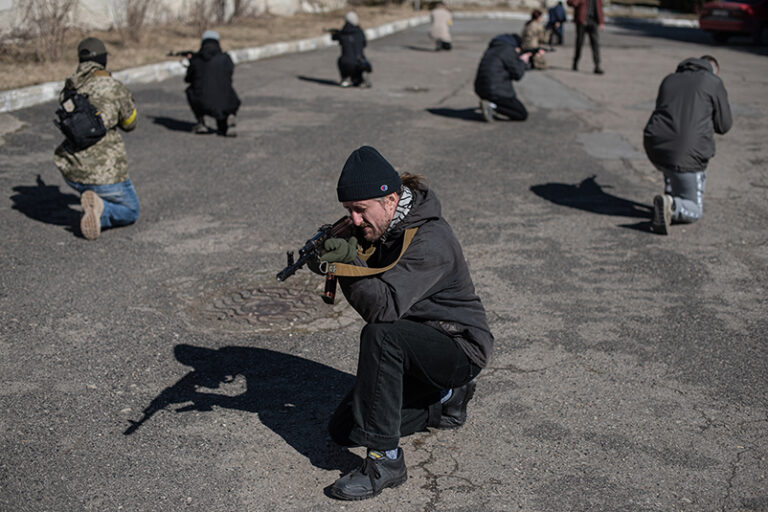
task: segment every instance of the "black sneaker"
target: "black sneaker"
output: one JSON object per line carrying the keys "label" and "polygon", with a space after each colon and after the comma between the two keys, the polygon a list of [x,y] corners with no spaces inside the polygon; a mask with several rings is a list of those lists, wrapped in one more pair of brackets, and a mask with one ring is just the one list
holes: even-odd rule
{"label": "black sneaker", "polygon": [[474,379],[463,386],[453,389],[453,394],[442,406],[442,413],[437,428],[444,429],[451,429],[460,427],[466,422],[467,414],[467,406],[469,402],[473,397],[476,387],[476,380]]}
{"label": "black sneaker", "polygon": [[398,455],[396,459],[390,459],[382,452],[371,450],[360,467],[341,477],[334,483],[330,490],[330,494],[337,499],[346,500],[364,500],[378,495],[383,489],[400,485],[407,480],[407,473],[402,449],[398,447]]}
{"label": "black sneaker", "polygon": [[602,75],[604,74],[604,70],[598,66],[596,68],[595,66],[594,72],[595,74]]}

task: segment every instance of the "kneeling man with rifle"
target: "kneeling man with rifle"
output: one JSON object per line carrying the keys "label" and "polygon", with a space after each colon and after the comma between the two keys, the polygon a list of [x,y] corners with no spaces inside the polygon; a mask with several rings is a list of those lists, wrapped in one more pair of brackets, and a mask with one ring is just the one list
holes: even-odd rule
{"label": "kneeling man with rifle", "polygon": [[319,268],[329,277],[337,276],[346,299],[367,323],[361,333],[356,383],[331,417],[328,430],[334,441],[343,446],[365,446],[368,454],[361,466],[338,479],[329,490],[334,497],[346,500],[360,500],[376,496],[385,488],[400,485],[408,479],[403,451],[399,446],[399,437],[432,428],[457,428],[465,423],[467,406],[475,391],[475,379],[490,357],[493,343],[484,308],[476,294],[461,247],[451,228],[441,215],[440,201],[421,176],[397,173],[389,162],[373,147],[363,146],[353,152],[344,165],[337,187],[338,199],[349,213],[352,226],[347,238],[331,237],[323,243],[325,251],[319,258]]}

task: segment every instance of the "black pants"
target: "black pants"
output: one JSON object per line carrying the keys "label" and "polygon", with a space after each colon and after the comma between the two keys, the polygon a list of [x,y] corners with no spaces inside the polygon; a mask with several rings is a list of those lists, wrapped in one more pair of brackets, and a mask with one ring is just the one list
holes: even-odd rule
{"label": "black pants", "polygon": [[582,46],[583,46],[585,33],[589,35],[590,44],[595,68],[600,68],[599,28],[598,24],[585,24],[587,25],[576,24],[576,34],[575,51],[573,63],[574,67],[576,67],[580,59]]}
{"label": "black pants", "polygon": [[[188,103],[198,123],[204,123],[204,115],[210,115],[196,99],[189,88],[186,91]],[[228,122],[227,124],[228,115],[225,114],[223,117],[210,116],[216,118],[217,127],[217,131],[223,134],[226,134],[228,129]]]}
{"label": "black pants", "polygon": [[480,368],[470,361],[464,352],[452,338],[429,326],[408,320],[399,320],[392,323],[367,324],[362,330],[356,382],[353,388],[344,398],[330,419],[329,432],[334,441],[343,446],[361,446],[382,451],[397,448],[400,437],[424,430],[439,420],[441,390],[463,386],[480,372]]}
{"label": "black pants", "polygon": [[340,57],[337,62],[338,68],[342,79],[349,78],[355,86],[360,85],[363,81],[363,72],[372,72],[372,68],[369,62],[363,57],[357,60],[348,60]]}
{"label": "black pants", "polygon": [[525,121],[528,116],[527,108],[515,97],[513,98],[497,98],[491,101],[496,104],[496,112],[505,116],[514,121]]}

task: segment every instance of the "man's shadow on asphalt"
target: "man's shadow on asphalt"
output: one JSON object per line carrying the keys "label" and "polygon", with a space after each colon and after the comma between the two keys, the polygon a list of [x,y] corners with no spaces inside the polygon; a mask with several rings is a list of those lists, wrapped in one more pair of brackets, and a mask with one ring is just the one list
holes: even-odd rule
{"label": "man's shadow on asphalt", "polygon": [[82,212],[71,208],[71,205],[80,205],[80,197],[75,193],[62,193],[58,185],[47,185],[38,174],[35,186],[17,186],[12,189],[14,193],[10,198],[13,204],[12,208],[35,220],[46,223],[68,227],[70,231],[74,231],[73,226],[79,222]]}
{"label": "man's shadow on asphalt", "polygon": [[193,129],[196,123],[188,121],[180,120],[172,118],[160,116],[150,116],[153,123],[164,127],[171,131],[192,132]]}
{"label": "man's shadow on asphalt", "polygon": [[652,206],[625,199],[605,192],[604,188],[612,188],[608,186],[601,186],[596,181],[596,174],[583,180],[577,185],[562,183],[548,183],[540,185],[534,185],[529,189],[535,194],[556,204],[599,214],[649,219],[635,224],[622,224],[621,227],[646,231],[650,229],[653,210]]}
{"label": "man's shadow on asphalt", "polygon": [[180,344],[174,347],[174,355],[180,363],[194,368],[173,385],[165,389],[144,409],[142,417],[137,421],[130,421],[131,425],[124,431],[125,436],[133,434],[156,413],[174,404],[182,405],[175,412],[201,411],[209,412],[218,407],[256,413],[263,424],[271,429],[296,450],[306,456],[315,467],[326,469],[337,469],[345,472],[359,465],[359,457],[335,445],[327,433],[327,423],[330,415],[354,382],[353,376],[330,367],[307,359],[266,349],[234,346],[216,349]]}
{"label": "man's shadow on asphalt", "polygon": [[339,81],[322,78],[309,77],[302,75],[298,75],[297,77],[299,80],[316,83],[322,85],[340,87]]}
{"label": "man's shadow on asphalt", "polygon": [[414,51],[426,52],[433,53],[437,53],[435,49],[435,47],[428,48],[419,46],[411,45],[404,45],[403,48],[408,49]]}
{"label": "man's shadow on asphalt", "polygon": [[485,122],[478,108],[455,109],[447,108],[427,108],[426,111],[434,115],[450,118],[471,121]]}

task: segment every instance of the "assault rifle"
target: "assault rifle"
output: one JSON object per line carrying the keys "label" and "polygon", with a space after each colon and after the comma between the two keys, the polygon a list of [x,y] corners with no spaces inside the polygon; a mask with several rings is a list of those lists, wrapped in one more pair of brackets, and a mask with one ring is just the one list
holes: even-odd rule
{"label": "assault rifle", "polygon": [[[296,271],[309,262],[315,260],[320,255],[324,248],[324,242],[330,238],[345,238],[349,236],[352,230],[353,224],[351,220],[348,216],[344,216],[333,224],[326,224],[320,227],[314,236],[311,237],[299,250],[299,259],[294,261],[294,251],[287,251],[287,264],[285,268],[277,274],[277,280],[282,282],[295,273]],[[333,304],[335,298],[336,276],[328,275],[326,280],[326,284],[323,299],[327,304]]]}
{"label": "assault rifle", "polygon": [[188,59],[189,59],[198,52],[191,50],[183,50],[181,51],[169,51],[166,56],[171,57],[184,57]]}
{"label": "assault rifle", "polygon": [[541,51],[547,53],[556,52],[555,48],[551,46],[547,47],[540,47],[524,49],[521,49],[520,56],[527,54],[531,54],[532,57],[537,54]]}

